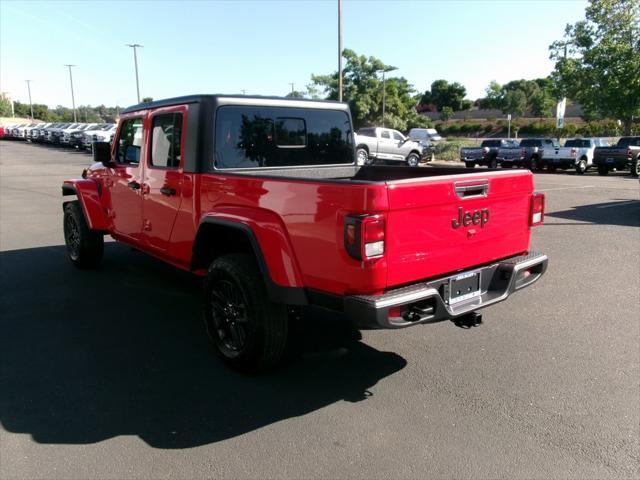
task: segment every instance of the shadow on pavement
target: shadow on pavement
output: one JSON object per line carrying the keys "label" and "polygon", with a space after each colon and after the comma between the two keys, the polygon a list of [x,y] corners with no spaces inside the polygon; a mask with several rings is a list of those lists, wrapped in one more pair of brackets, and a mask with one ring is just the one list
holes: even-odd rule
{"label": "shadow on pavement", "polygon": [[[545,219],[552,218],[564,219],[595,224],[626,226],[640,226],[640,201],[627,199],[598,204],[583,205],[567,210],[545,214]],[[545,225],[558,225],[558,223],[550,222],[545,221]],[[565,222],[560,225],[567,225]]]}
{"label": "shadow on pavement", "polygon": [[200,280],[120,245],[108,242],[102,269],[95,271],[78,271],[68,262],[63,246],[0,252],[0,425],[9,432],[28,434],[41,443],[87,444],[120,435],[136,435],[155,448],[186,448],[224,440],[288,418],[303,415],[342,400],[356,403],[372,395],[368,389],[384,378],[402,369],[407,362],[395,353],[381,352],[359,342],[347,350],[333,327],[344,322],[337,316],[315,319],[304,330],[303,351],[287,365],[268,375],[252,378],[229,371],[215,357],[206,341],[200,319]]}

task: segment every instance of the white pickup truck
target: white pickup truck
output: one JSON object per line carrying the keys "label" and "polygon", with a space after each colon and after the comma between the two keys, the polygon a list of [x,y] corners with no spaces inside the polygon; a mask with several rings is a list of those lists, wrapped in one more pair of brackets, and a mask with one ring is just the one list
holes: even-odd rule
{"label": "white pickup truck", "polygon": [[355,138],[357,165],[372,165],[376,160],[402,162],[413,167],[417,166],[423,158],[425,151],[425,147],[396,130],[386,128],[370,127],[359,129]]}
{"label": "white pickup truck", "polygon": [[573,139],[567,139],[559,154],[553,157],[553,168],[560,168],[564,170],[574,167],[578,174],[584,174],[593,164],[594,151],[596,147],[604,147],[609,146],[609,142],[605,139],[597,138],[577,138]]}

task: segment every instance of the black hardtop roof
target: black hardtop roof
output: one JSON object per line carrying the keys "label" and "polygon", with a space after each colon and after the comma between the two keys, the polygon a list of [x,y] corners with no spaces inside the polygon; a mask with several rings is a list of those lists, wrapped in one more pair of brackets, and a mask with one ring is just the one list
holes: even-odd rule
{"label": "black hardtop roof", "polygon": [[348,104],[341,102],[330,100],[317,100],[268,96],[264,96],[233,94],[229,95],[221,94],[196,94],[159,100],[133,105],[122,111],[123,114],[144,110],[183,104],[209,102],[222,102],[226,104],[271,106],[284,106],[306,108],[327,108],[345,110],[348,108]]}

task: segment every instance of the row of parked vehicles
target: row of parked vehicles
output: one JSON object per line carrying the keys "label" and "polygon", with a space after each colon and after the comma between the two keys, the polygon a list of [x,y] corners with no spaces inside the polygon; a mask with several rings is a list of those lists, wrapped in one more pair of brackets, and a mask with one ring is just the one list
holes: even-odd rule
{"label": "row of parked vehicles", "polygon": [[610,146],[608,140],[600,138],[581,138],[567,139],[562,147],[557,139],[549,138],[527,138],[520,141],[509,139],[488,139],[483,141],[479,147],[460,149],[460,158],[468,168],[473,168],[477,165],[485,165],[491,168],[501,167],[506,168],[516,167],[551,171],[573,169],[579,174],[583,174],[591,168],[595,168],[600,175],[606,175],[613,170],[629,170],[632,176],[636,177],[640,176],[640,137],[621,137],[615,146]]}
{"label": "row of parked vehicles", "polygon": [[116,124],[108,123],[30,123],[32,124],[8,125],[2,128],[1,138],[12,139],[29,141],[35,143],[45,143],[76,148],[82,150],[86,149],[90,150],[93,142],[111,142],[116,130]]}

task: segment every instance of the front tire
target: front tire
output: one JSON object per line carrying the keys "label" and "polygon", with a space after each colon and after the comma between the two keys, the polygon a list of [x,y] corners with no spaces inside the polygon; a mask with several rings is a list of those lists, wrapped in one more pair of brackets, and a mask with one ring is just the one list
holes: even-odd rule
{"label": "front tire", "polygon": [[104,239],[102,233],[91,230],[88,225],[81,207],[78,201],[73,201],[68,203],[64,206],[63,227],[66,247],[70,259],[76,267],[84,269],[96,268],[102,260],[104,247]]}
{"label": "front tire", "polygon": [[204,320],[207,333],[218,354],[226,364],[239,371],[252,373],[266,370],[275,366],[281,359],[284,353],[288,334],[288,318],[286,306],[271,302],[255,259],[248,254],[233,254],[220,257],[211,264],[204,282],[205,291]]}
{"label": "front tire", "polygon": [[411,167],[417,167],[420,159],[418,155],[414,153],[411,153],[407,156],[406,161],[407,165]]}
{"label": "front tire", "polygon": [[630,171],[632,177],[636,177],[636,178],[640,176],[640,158],[637,158],[631,162]]}

